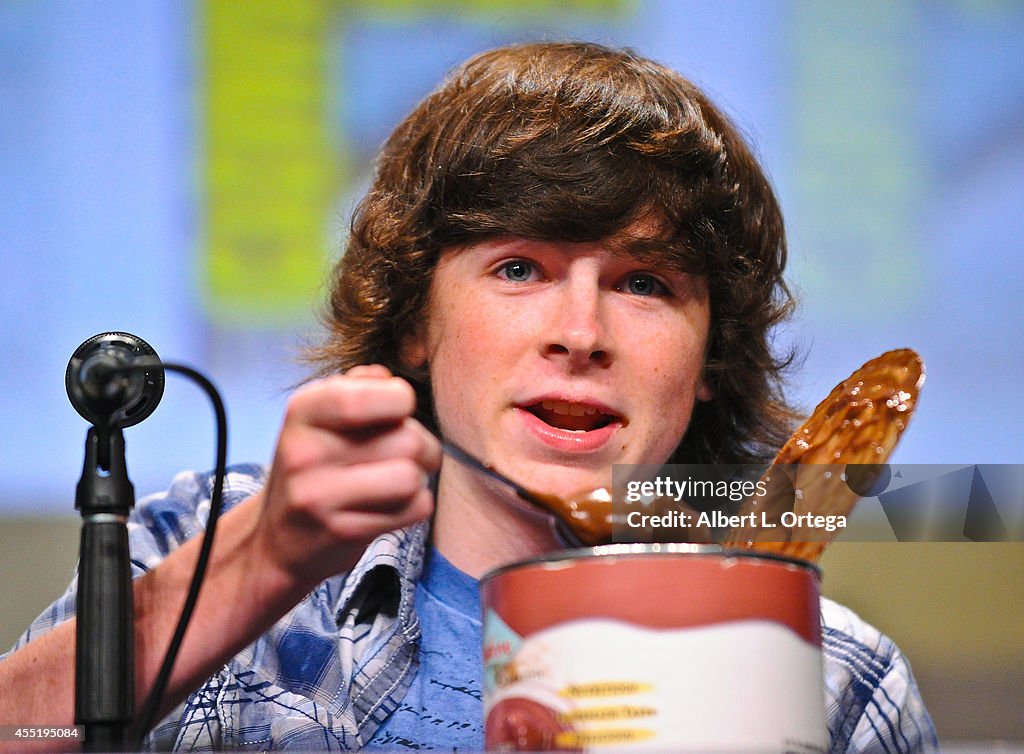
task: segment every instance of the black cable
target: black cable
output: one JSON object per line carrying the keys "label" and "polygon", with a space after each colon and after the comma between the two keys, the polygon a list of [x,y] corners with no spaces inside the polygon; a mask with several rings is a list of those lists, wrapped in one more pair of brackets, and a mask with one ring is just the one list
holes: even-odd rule
{"label": "black cable", "polygon": [[221,512],[224,481],[226,474],[227,440],[227,419],[223,402],[215,386],[202,374],[188,366],[160,361],[156,359],[137,358],[129,368],[133,370],[154,367],[159,367],[179,373],[189,378],[205,391],[213,406],[217,430],[215,475],[207,524],[190,586],[178,623],[158,674],[140,716],[140,725],[135,750],[141,750],[146,735],[156,722],[156,717],[179,650],[192,615],[205,574],[213,541],[217,521]]}

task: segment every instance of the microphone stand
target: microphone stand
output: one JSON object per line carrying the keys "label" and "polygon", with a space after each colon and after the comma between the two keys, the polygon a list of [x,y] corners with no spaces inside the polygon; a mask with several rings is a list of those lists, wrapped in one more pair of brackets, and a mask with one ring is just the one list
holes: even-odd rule
{"label": "microphone stand", "polygon": [[127,474],[123,428],[141,422],[154,411],[163,393],[164,373],[154,349],[139,337],[123,332],[107,332],[90,337],[75,350],[68,364],[64,382],[74,409],[93,426],[87,431],[83,472],[76,489],[75,505],[83,519],[76,604],[75,723],[84,726],[84,750],[115,752],[126,748],[134,710],[134,653],[133,598],[127,520],[134,503],[134,488]]}
{"label": "microphone stand", "polygon": [[76,489],[76,505],[83,519],[80,544],[80,567],[77,596],[75,722],[84,726],[84,747],[86,751],[115,752],[125,748],[133,711],[134,679],[133,605],[127,519],[134,502],[134,488],[127,474],[123,431],[111,421],[107,426],[94,425],[87,432],[83,472]]}

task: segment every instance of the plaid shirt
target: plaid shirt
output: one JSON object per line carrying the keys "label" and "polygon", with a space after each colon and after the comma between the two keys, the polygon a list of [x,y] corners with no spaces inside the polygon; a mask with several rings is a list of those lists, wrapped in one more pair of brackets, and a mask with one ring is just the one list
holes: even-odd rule
{"label": "plaid shirt", "polygon": [[[361,748],[400,703],[418,668],[419,621],[413,608],[415,588],[422,570],[429,525],[425,523],[383,535],[373,542],[352,571],[324,581],[266,633],[227,664],[156,727],[147,738],[147,748],[204,751],[229,748],[247,749],[344,750]],[[821,616],[827,722],[834,752],[916,752],[938,750],[933,724],[922,703],[907,661],[892,641],[844,607],[823,598]],[[136,576],[156,566],[166,554],[203,529],[209,512],[212,476],[186,472],[176,477],[168,491],[139,501],[128,530]],[[234,466],[225,481],[225,510],[257,491],[265,481],[265,469],[257,466]],[[18,642],[18,647],[73,615],[76,586],[73,582],[65,594],[35,621]]]}

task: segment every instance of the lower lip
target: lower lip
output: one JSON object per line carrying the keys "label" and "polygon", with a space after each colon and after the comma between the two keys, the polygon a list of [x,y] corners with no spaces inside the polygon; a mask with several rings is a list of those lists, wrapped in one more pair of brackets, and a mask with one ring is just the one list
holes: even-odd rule
{"label": "lower lip", "polygon": [[526,409],[516,408],[516,412],[521,418],[526,428],[531,435],[549,447],[560,451],[580,453],[598,450],[606,446],[614,435],[622,425],[619,421],[614,421],[603,427],[585,432],[574,432],[553,427],[540,419]]}

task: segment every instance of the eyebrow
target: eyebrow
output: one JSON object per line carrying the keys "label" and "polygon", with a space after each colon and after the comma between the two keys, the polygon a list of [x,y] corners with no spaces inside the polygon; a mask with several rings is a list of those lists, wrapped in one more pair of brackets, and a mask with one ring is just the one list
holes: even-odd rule
{"label": "eyebrow", "polygon": [[701,275],[706,273],[706,261],[693,246],[681,240],[652,237],[628,236],[610,239],[609,251],[617,256],[640,262],[654,269],[659,269],[687,274],[696,274]]}

